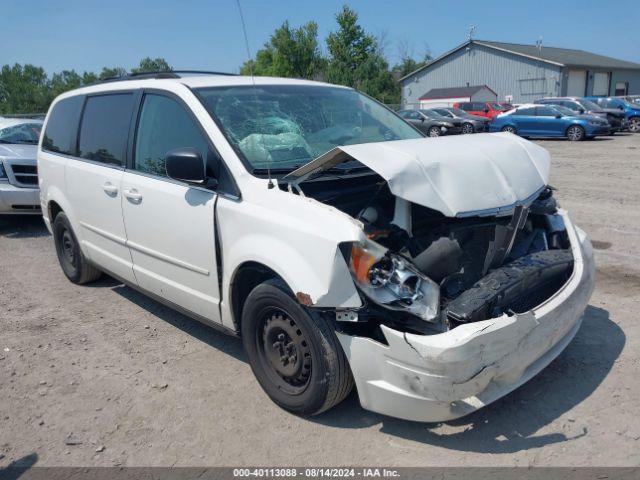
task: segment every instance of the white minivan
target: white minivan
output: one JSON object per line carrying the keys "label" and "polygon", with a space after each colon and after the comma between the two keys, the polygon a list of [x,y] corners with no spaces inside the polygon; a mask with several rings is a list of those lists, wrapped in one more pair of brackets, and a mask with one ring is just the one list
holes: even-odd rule
{"label": "white minivan", "polygon": [[410,420],[441,421],[463,416],[499,398],[537,374],[566,347],[576,333],[594,285],[594,261],[589,239],[557,204],[548,184],[550,157],[542,147],[508,133],[428,139],[392,111],[354,89],[302,80],[174,72],[126,77],[67,92],[52,102],[37,152],[42,211],[64,274],[79,285],[97,279],[103,272],[207,324],[241,337],[253,371],[266,393],[281,407],[300,414],[317,414],[341,402],[355,385],[363,408]]}

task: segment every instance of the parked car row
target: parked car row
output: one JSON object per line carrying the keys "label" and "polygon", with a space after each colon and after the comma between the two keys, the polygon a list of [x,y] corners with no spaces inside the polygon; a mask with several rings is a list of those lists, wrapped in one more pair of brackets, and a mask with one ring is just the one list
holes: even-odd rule
{"label": "parked car row", "polygon": [[527,137],[564,137],[573,141],[589,139],[602,135],[612,135],[620,131],[640,132],[640,104],[632,99],[617,97],[558,97],[538,99],[533,103],[514,106],[506,102],[465,102],[455,103],[453,107],[415,110],[403,110],[399,112],[400,116],[430,137],[457,133],[494,132],[505,131]]}
{"label": "parked car row", "polygon": [[458,108],[452,107],[446,108],[442,107],[440,108],[413,110],[402,110],[398,112],[401,117],[421,131],[431,137],[437,137],[443,135],[464,133],[465,134],[488,131],[488,127],[489,119],[483,116],[473,115]]}

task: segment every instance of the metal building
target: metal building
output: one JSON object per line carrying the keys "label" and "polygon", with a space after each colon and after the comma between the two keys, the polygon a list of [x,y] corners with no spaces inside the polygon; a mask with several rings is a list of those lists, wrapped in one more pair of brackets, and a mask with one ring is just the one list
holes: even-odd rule
{"label": "metal building", "polygon": [[485,85],[496,93],[499,101],[522,103],[531,102],[544,96],[627,95],[640,95],[640,64],[617,59],[579,50],[479,40],[469,40],[435,59],[419,69],[401,78],[403,108],[419,108],[421,95],[433,89]]}
{"label": "metal building", "polygon": [[450,107],[459,102],[488,102],[497,100],[497,94],[485,85],[478,85],[478,86],[443,88],[435,88],[430,90],[419,97],[418,102],[421,109],[440,107]]}

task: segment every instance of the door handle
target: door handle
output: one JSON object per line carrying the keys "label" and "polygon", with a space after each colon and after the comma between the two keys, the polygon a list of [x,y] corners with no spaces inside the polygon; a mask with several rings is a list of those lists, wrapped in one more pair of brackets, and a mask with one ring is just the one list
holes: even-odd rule
{"label": "door handle", "polygon": [[142,200],[142,194],[141,194],[134,188],[130,188],[132,189],[124,189],[123,191],[123,195],[129,200],[133,203],[140,203]]}
{"label": "door handle", "polygon": [[114,185],[110,182],[106,182],[102,187],[105,193],[106,193],[110,196],[114,196],[116,195],[118,191],[118,187]]}

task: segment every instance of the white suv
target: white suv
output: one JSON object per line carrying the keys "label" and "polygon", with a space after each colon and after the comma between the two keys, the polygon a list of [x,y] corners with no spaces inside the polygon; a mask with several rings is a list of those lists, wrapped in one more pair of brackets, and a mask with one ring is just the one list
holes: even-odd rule
{"label": "white suv", "polygon": [[564,349],[577,331],[594,285],[594,262],[589,240],[557,205],[548,184],[550,155],[537,145],[507,133],[428,139],[384,106],[352,89],[310,81],[172,72],[107,82],[65,93],[56,99],[48,113],[38,154],[42,210],[65,275],[76,284],[97,279],[102,271],[205,323],[242,337],[253,372],[268,395],[279,405],[294,412],[316,415],[343,400],[355,384],[363,408],[406,419],[438,422],[465,415],[497,399],[535,375]]}

